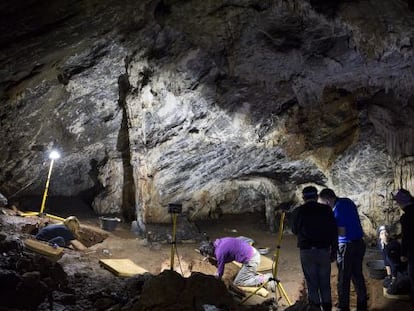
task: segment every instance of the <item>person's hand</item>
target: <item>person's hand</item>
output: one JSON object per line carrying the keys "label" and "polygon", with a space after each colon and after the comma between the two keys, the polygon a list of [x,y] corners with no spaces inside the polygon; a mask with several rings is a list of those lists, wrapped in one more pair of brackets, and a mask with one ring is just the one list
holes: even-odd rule
{"label": "person's hand", "polygon": [[405,256],[401,256],[400,258],[401,262],[407,262],[408,260],[409,259]]}
{"label": "person's hand", "polygon": [[383,285],[385,288],[389,288],[390,287],[392,283],[392,279],[391,275],[388,275],[384,278]]}
{"label": "person's hand", "polygon": [[214,257],[210,257],[209,255],[208,259],[209,263],[217,267],[217,261]]}

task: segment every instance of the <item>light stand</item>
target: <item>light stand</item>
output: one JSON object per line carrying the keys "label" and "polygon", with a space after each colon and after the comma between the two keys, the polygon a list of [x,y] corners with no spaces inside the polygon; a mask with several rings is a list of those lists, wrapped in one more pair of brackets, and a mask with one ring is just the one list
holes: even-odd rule
{"label": "light stand", "polygon": [[42,199],[40,210],[39,212],[26,212],[19,214],[24,217],[29,216],[36,216],[43,217],[45,216],[54,219],[63,221],[65,219],[64,218],[57,216],[45,213],[44,212],[46,201],[47,196],[50,182],[50,179],[54,162],[56,159],[60,158],[60,154],[56,151],[55,150],[51,151],[49,155],[49,159],[51,160],[48,174],[45,188]]}
{"label": "light stand", "polygon": [[182,212],[182,205],[180,204],[175,204],[171,203],[168,207],[168,213],[172,214],[172,222],[173,226],[172,233],[171,250],[170,265],[170,270],[173,271],[174,269],[174,260],[175,254],[177,250],[176,243],[176,231],[177,215]]}
{"label": "light stand", "polygon": [[[280,253],[281,243],[283,235],[284,223],[285,215],[285,211],[283,211],[281,215],[279,227],[277,240],[277,244],[274,257],[272,271],[272,277],[270,278],[248,296],[241,301],[242,305],[245,302],[259,291],[260,289],[265,287],[269,282],[274,281],[276,284],[280,296],[283,296],[287,302],[290,307],[292,304],[285,290],[282,285],[281,281],[277,278],[277,273],[279,257]],[[275,298],[277,302],[277,300],[276,293],[275,291]]]}

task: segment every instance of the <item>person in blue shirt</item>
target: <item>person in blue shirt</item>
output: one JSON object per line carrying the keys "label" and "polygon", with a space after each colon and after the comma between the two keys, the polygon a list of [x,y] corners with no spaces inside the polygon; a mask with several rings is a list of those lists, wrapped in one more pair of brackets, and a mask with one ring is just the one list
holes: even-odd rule
{"label": "person in blue shirt", "polygon": [[67,247],[71,246],[78,250],[82,250],[86,248],[79,240],[80,225],[79,220],[74,216],[68,216],[62,223],[56,224],[51,224],[44,227],[39,230],[35,237],[38,241],[39,240],[45,241],[52,245],[57,245],[61,247]]}
{"label": "person in blue shirt", "polygon": [[330,206],[333,210],[338,230],[338,251],[337,256],[338,278],[337,293],[338,291],[338,311],[349,311],[350,291],[350,284],[352,280],[357,296],[357,311],[363,311],[367,310],[367,290],[363,273],[363,260],[366,250],[366,246],[363,237],[364,233],[361,224],[356,205],[350,198],[339,198],[332,189],[326,188],[319,193],[319,197],[322,202]]}

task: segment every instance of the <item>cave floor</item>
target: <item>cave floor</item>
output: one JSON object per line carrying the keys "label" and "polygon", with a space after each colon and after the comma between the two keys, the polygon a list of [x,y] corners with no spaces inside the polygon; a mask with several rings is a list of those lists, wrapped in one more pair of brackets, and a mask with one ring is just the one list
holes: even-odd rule
{"label": "cave floor", "polygon": [[[79,253],[71,250],[58,261],[63,265],[66,273],[70,274],[86,268],[93,273],[100,274],[111,273],[99,265],[99,259],[129,259],[152,274],[158,274],[164,269],[169,269],[171,258],[171,247],[169,243],[150,242],[134,234],[130,229],[130,224],[120,223],[114,231],[105,231],[100,228],[100,222],[98,217],[92,217],[89,212],[87,215],[77,214],[83,226],[90,228],[97,234],[106,237],[103,241],[90,246],[87,250]],[[205,232],[212,240],[219,237],[228,236],[244,236],[253,239],[257,248],[269,247],[270,251],[266,256],[272,259],[276,253],[278,238],[277,233],[271,233],[267,229],[262,216],[257,214],[246,214],[242,215],[226,215],[214,220],[197,222],[196,226],[201,232]],[[299,258],[299,252],[296,246],[296,237],[287,231],[281,240],[277,276],[286,292],[292,303],[303,298],[304,284]],[[200,255],[195,250],[198,246],[198,242],[177,240],[176,256],[174,262],[174,270],[181,273],[185,276],[189,276],[191,272],[196,271],[214,275],[215,267],[203,261]],[[365,271],[369,297],[369,310],[374,311],[403,310],[407,311],[414,310],[409,302],[384,298],[382,292],[382,280],[376,280],[369,277],[367,270]],[[337,302],[336,291],[336,267],[332,264],[332,282],[333,302]],[[226,284],[237,272],[237,268],[227,265],[224,280]],[[365,260],[380,259],[380,253],[375,249],[368,248]],[[283,310],[288,306],[284,298],[278,295],[278,310]],[[258,304],[264,300],[255,295],[246,304]],[[351,300],[351,311],[355,306],[355,297],[352,293]],[[11,221],[21,222],[22,217],[10,217]],[[29,217],[24,218],[27,223]]]}

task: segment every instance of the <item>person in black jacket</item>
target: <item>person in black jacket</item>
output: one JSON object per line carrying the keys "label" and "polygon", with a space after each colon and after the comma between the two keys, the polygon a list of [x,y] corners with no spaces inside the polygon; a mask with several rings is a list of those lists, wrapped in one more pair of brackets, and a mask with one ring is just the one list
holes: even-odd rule
{"label": "person in black jacket", "polygon": [[411,286],[411,302],[414,307],[414,199],[408,190],[402,188],[397,191],[393,198],[404,212],[400,219],[402,237],[401,242],[401,262],[408,262],[408,272],[410,280]]}
{"label": "person in black jacket", "polygon": [[379,246],[383,257],[385,268],[386,266],[387,278],[388,280],[395,279],[398,275],[398,273],[403,273],[406,269],[406,264],[402,262],[400,258],[401,254],[401,246],[400,242],[396,239],[391,238],[388,228],[383,225],[378,228]]}
{"label": "person in black jacket", "polygon": [[297,245],[300,249],[300,255],[301,263],[307,286],[308,294],[308,300],[310,304],[320,307],[325,311],[332,311],[332,305],[330,279],[331,275],[331,263],[336,259],[337,245],[338,241],[336,221],[333,212],[329,206],[317,202],[318,196],[316,187],[310,186],[304,188],[302,192],[304,203],[295,210],[293,216],[292,231],[297,237]]}

